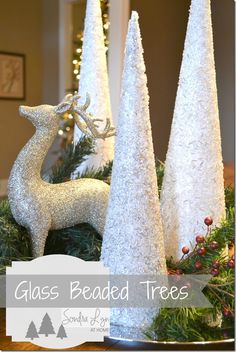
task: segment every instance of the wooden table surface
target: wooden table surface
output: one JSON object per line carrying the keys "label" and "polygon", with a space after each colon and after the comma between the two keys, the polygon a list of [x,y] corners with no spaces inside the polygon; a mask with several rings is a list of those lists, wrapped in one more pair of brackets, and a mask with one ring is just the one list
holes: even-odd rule
{"label": "wooden table surface", "polygon": [[224,172],[225,186],[234,186],[234,181],[235,167],[234,163],[228,163],[224,164]]}

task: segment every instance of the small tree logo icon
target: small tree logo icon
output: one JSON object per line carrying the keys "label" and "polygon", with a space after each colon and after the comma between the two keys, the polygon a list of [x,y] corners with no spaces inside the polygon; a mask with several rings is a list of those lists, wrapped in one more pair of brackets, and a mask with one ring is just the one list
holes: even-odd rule
{"label": "small tree logo icon", "polygon": [[39,338],[39,336],[36,329],[35,325],[33,321],[31,321],[30,326],[29,324],[28,330],[25,337],[28,338],[30,338],[32,340],[35,338]]}
{"label": "small tree logo icon", "polygon": [[65,329],[63,325],[60,325],[57,335],[57,338],[62,338],[60,339],[67,338],[67,335]]}
{"label": "small tree logo icon", "polygon": [[43,318],[40,328],[38,333],[40,334],[44,334],[47,338],[49,334],[55,334],[55,332],[50,318],[48,314],[47,312]]}

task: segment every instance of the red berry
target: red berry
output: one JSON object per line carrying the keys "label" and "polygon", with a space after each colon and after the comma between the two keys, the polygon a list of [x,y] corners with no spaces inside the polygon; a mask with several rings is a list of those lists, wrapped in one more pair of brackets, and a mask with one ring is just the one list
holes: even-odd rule
{"label": "red berry", "polygon": [[219,270],[214,268],[210,271],[210,273],[211,275],[216,276],[219,274]]}
{"label": "red berry", "polygon": [[220,266],[220,262],[219,261],[215,261],[212,263],[212,267],[215,269],[218,269]]}
{"label": "red berry", "polygon": [[227,264],[228,268],[233,269],[235,267],[235,263],[233,259],[230,259]]}
{"label": "red berry", "polygon": [[189,248],[186,246],[185,245],[182,249],[183,254],[188,254],[189,252]]}
{"label": "red berry", "polygon": [[229,309],[225,307],[223,310],[223,314],[225,318],[226,316],[226,318],[231,316],[231,312],[230,309]]}
{"label": "red berry", "polygon": [[210,249],[215,250],[219,248],[219,245],[217,241],[212,241],[209,245]]}
{"label": "red berry", "polygon": [[204,219],[204,223],[208,226],[212,225],[213,221],[212,217],[209,216]]}
{"label": "red berry", "polygon": [[207,251],[205,247],[201,247],[201,248],[197,250],[198,255],[202,256],[206,254]]}
{"label": "red berry", "polygon": [[196,261],[198,262],[195,262],[195,268],[199,270],[202,269],[202,263],[200,261]]}
{"label": "red berry", "polygon": [[197,243],[201,243],[205,241],[205,237],[201,235],[197,235],[196,237],[196,241]]}

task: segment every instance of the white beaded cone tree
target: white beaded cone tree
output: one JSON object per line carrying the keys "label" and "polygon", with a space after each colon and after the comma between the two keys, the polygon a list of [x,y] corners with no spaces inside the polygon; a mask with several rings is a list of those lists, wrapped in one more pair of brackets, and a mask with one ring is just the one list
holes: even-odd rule
{"label": "white beaded cone tree", "polygon": [[204,217],[212,216],[215,225],[219,225],[225,214],[224,186],[220,128],[215,70],[210,0],[192,0],[181,69],[173,119],[165,167],[165,172],[162,189],[161,200],[161,207],[164,232],[166,253],[176,259],[182,256],[181,247],[195,242],[195,235],[205,233]]}
{"label": "white beaded cone tree", "polygon": [[[106,118],[108,118],[112,121],[108,76],[103,27],[100,4],[100,0],[87,0],[84,34],[82,51],[82,55],[79,86],[79,94],[81,98],[80,104],[85,101],[87,92],[90,95],[91,103],[87,111],[91,113],[98,118],[103,119],[105,124]],[[108,161],[113,160],[114,150],[114,137],[110,137],[105,140],[99,139],[95,141],[96,145],[95,149],[96,153],[89,156],[85,162],[80,166],[79,171],[84,171],[87,167],[92,168],[97,168],[104,165]],[[76,125],[74,133],[74,142],[77,143],[81,136],[81,132]],[[105,125],[100,123],[101,131]]]}
{"label": "white beaded cone tree", "polygon": [[[166,274],[166,270],[163,233],[161,221],[152,137],[149,113],[149,99],[141,39],[137,13],[133,11],[129,26],[127,36],[120,107],[115,146],[115,155],[114,159],[110,192],[110,197],[103,241],[101,259],[113,274]],[[139,336],[141,329],[150,323],[157,310],[140,308],[112,309],[111,320],[111,336],[132,337]]]}

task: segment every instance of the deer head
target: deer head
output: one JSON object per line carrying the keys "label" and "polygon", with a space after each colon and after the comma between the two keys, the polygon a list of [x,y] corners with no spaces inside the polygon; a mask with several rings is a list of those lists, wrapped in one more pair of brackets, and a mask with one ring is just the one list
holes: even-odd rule
{"label": "deer head", "polygon": [[90,98],[88,93],[86,97],[86,101],[84,105],[79,105],[78,101],[80,97],[77,95],[68,94],[57,106],[45,105],[35,106],[37,107],[20,106],[19,111],[20,115],[25,117],[33,123],[36,128],[40,127],[49,128],[56,128],[60,124],[61,117],[64,113],[69,112],[73,115],[75,122],[79,129],[85,134],[89,136],[97,139],[99,138],[104,139],[114,135],[115,133],[113,126],[111,128],[110,120],[106,118],[106,123],[105,127],[103,131],[99,131],[99,127],[97,123],[103,121],[102,119],[96,118],[91,114],[86,111],[90,104]]}
{"label": "deer head", "polygon": [[59,126],[62,114],[66,112],[71,110],[73,103],[73,95],[70,94],[65,97],[61,103],[56,106],[48,105],[41,105],[33,107],[25,106],[19,106],[19,114],[24,117],[28,119],[36,128],[45,128],[49,129],[56,128]]}

